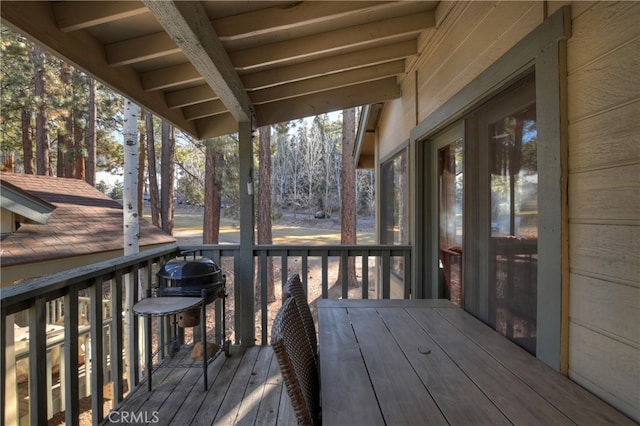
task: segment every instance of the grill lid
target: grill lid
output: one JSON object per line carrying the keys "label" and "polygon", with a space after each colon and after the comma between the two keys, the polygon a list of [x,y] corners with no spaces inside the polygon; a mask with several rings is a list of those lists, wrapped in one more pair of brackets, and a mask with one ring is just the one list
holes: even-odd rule
{"label": "grill lid", "polygon": [[173,260],[166,263],[157,274],[161,278],[168,280],[188,280],[196,278],[210,277],[221,272],[219,267],[212,259],[204,258],[197,261]]}

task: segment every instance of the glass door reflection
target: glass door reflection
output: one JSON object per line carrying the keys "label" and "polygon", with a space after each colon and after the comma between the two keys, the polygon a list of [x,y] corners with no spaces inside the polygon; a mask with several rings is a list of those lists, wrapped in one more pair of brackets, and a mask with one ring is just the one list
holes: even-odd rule
{"label": "glass door reflection", "polygon": [[438,150],[438,179],[437,183],[438,215],[438,252],[442,286],[444,292],[443,296],[459,306],[463,306],[462,265],[463,207],[463,140],[459,138]]}

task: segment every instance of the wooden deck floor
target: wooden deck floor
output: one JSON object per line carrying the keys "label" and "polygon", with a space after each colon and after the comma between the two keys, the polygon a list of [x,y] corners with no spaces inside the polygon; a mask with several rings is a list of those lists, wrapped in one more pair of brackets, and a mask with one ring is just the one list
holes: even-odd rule
{"label": "wooden deck floor", "polygon": [[155,370],[152,377],[153,390],[149,393],[145,380],[115,411],[106,414],[105,425],[116,424],[123,424],[123,416],[127,416],[126,424],[175,425],[292,425],[296,424],[289,398],[284,387],[277,361],[270,346],[256,346],[249,348],[231,347],[231,357],[227,358],[222,354],[209,364],[208,372],[209,390],[205,392],[203,385],[203,370],[200,366],[184,367],[184,357],[189,360],[189,350],[183,350],[174,358],[166,361],[161,368]]}

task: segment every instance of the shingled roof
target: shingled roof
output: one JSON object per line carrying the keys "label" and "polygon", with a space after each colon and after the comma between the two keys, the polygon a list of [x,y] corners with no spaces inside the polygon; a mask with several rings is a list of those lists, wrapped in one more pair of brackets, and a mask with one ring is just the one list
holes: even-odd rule
{"label": "shingled roof", "polygon": [[[56,207],[45,224],[29,223],[22,224],[17,231],[2,240],[0,257],[2,266],[10,266],[22,264],[118,250],[122,250],[124,245],[123,230],[123,210],[121,205],[82,180],[9,173],[0,173],[0,181],[8,183]],[[174,238],[145,220],[140,220],[140,247],[175,243]]]}

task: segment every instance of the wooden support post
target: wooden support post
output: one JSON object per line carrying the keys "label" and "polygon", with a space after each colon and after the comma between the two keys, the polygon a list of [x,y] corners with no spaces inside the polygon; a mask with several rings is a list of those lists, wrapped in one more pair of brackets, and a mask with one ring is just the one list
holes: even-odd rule
{"label": "wooden support post", "polygon": [[254,214],[253,177],[253,153],[252,130],[251,122],[239,122],[239,153],[240,163],[239,167],[240,177],[240,266],[234,287],[236,292],[236,335],[242,345],[252,347],[255,343],[254,306],[255,297],[254,282],[254,268],[253,249],[255,237],[254,226],[255,221]]}

